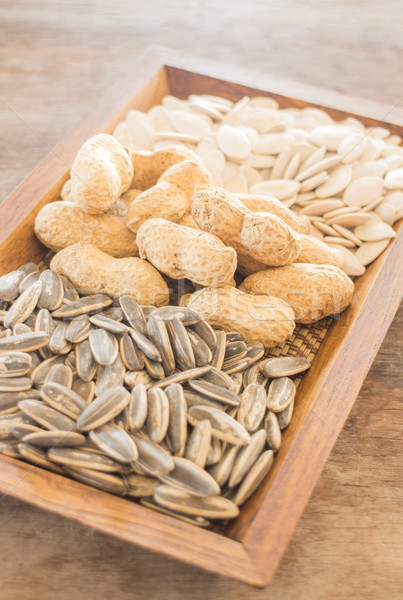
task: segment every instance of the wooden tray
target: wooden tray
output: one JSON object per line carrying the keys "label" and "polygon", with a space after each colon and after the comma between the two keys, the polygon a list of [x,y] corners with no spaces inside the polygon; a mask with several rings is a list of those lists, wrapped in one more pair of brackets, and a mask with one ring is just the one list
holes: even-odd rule
{"label": "wooden tray", "polygon": [[[14,459],[0,456],[0,491],[145,548],[222,575],[257,586],[264,586],[270,582],[319,476],[357,396],[364,379],[397,309],[402,294],[403,254],[403,234],[401,230],[396,239],[357,282],[352,304],[330,328],[316,355],[311,369],[298,389],[298,399],[291,424],[283,436],[283,444],[270,474],[243,508],[240,515],[223,534],[202,530],[145,508],[126,499],[114,496]],[[367,125],[383,125],[398,134],[403,135],[403,112],[370,102],[350,98],[331,91],[299,85],[204,61],[202,66],[196,61],[163,49],[154,48],[147,52],[123,81],[118,82],[105,96],[89,116],[59,143],[49,155],[0,206],[0,275],[27,261],[38,261],[46,251],[33,235],[33,221],[38,211],[44,204],[57,198],[78,149],[87,138],[102,131],[111,132],[129,109],[147,110],[168,93],[184,98],[191,93],[213,93],[236,100],[246,95],[260,94],[275,97],[281,107],[324,106],[336,120],[355,115]]]}

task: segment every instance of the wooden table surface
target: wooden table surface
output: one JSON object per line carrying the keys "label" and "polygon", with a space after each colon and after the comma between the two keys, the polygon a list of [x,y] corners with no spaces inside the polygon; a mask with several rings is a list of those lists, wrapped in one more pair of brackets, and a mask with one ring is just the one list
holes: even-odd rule
{"label": "wooden table surface", "polygon": [[[399,0],[321,2],[234,0],[230,3],[150,0],[146,2],[118,0],[112,3],[105,0],[23,1],[0,0],[0,203],[73,125],[89,111],[105,88],[126,72],[148,44],[162,44],[203,57],[327,87],[394,105],[403,104],[403,48],[401,7]],[[403,485],[403,394],[402,341],[403,307],[397,314],[297,528],[272,584],[262,591],[191,568],[144,551],[8,497],[0,498],[0,600],[116,599],[203,600],[208,598],[261,600],[377,599],[400,600],[403,596],[403,529],[402,525]]]}

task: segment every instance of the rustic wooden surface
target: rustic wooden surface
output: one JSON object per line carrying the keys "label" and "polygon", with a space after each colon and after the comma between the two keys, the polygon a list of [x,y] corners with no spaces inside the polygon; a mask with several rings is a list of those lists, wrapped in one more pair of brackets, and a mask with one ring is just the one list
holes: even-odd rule
{"label": "rustic wooden surface", "polygon": [[[317,3],[251,3],[231,2],[231,9],[220,14],[210,0],[193,12],[185,1],[171,3],[167,9],[162,2],[102,2],[29,3],[0,0],[0,201],[19,183],[65,132],[90,110],[101,92],[127,70],[148,43],[162,43],[206,57],[344,91],[395,105],[401,103],[402,59],[398,2],[362,2]],[[255,590],[164,559],[9,498],[0,501],[0,599],[61,598],[179,598],[269,598],[297,599],[348,598],[401,598],[403,593],[402,563],[403,551],[401,519],[403,487],[401,430],[403,423],[401,404],[403,389],[401,337],[403,318],[401,309],[392,325],[353,410],[301,520],[272,585],[265,590]]]}

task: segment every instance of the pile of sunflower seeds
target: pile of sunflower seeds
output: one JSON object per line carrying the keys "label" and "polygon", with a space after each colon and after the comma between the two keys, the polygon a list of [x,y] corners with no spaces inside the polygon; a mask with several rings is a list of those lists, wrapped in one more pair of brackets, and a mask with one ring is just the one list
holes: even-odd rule
{"label": "pile of sunflower seeds", "polygon": [[194,311],[176,306],[159,308],[139,305],[131,294],[113,298],[103,293],[89,294],[77,290],[69,280],[48,269],[41,272],[36,264],[29,263],[0,278],[0,454],[18,458],[109,492],[136,499],[146,506],[203,527],[209,527],[211,520],[225,520],[238,516],[239,508],[257,488],[272,466],[274,455],[280,448],[283,430],[291,421],[296,389],[291,377],[309,368],[309,361],[300,357],[264,358],[264,347],[258,343],[246,343],[240,333],[215,330]]}

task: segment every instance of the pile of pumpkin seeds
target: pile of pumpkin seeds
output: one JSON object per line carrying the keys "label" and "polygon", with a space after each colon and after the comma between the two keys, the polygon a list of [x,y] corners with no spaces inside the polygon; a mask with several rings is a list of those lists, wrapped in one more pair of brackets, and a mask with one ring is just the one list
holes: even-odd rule
{"label": "pile of pumpkin seeds", "polygon": [[0,278],[0,453],[73,478],[105,491],[136,499],[146,506],[203,527],[209,527],[214,520],[226,520],[238,516],[239,509],[266,476],[281,445],[282,431],[291,421],[296,389],[291,377],[309,368],[309,362],[301,357],[264,358],[264,347],[259,343],[247,343],[239,333],[214,329],[193,310],[176,306],[140,306],[131,294],[113,298],[103,293],[91,294],[75,288],[69,280],[48,269],[40,271],[37,265],[29,263]]}

